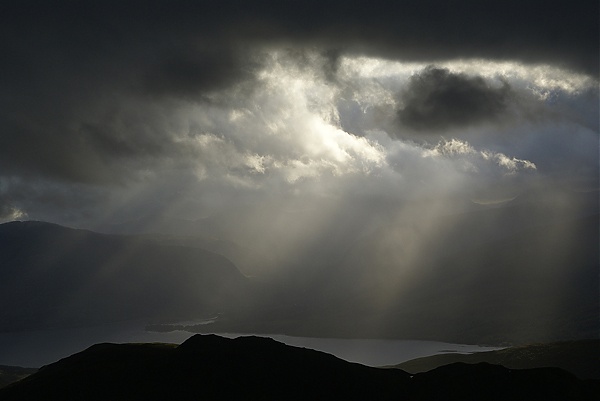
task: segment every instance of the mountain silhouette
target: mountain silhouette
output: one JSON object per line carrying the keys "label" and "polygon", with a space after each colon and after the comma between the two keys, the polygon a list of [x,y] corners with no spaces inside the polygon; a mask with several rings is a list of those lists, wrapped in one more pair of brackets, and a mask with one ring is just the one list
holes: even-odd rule
{"label": "mountain silhouette", "polygon": [[598,382],[585,382],[558,368],[515,370],[485,363],[473,365],[460,363],[448,365],[412,377],[402,370],[374,368],[344,361],[323,352],[288,346],[271,339],[256,337],[244,337],[228,339],[213,335],[195,335],[179,346],[164,344],[97,344],[84,351],[44,367],[34,374],[0,390],[0,400],[130,400],[188,400],[192,399],[223,400],[241,399],[246,400],[430,400],[593,400]]}

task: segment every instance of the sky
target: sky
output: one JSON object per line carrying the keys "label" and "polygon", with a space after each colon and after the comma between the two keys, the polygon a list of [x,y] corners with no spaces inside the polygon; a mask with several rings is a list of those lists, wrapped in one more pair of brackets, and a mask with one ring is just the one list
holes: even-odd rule
{"label": "sky", "polygon": [[385,223],[460,213],[479,207],[498,207],[533,195],[545,199],[598,191],[598,5],[596,1],[389,1],[52,1],[3,2],[0,13],[0,222],[30,219],[108,231],[133,221],[145,221],[149,230],[164,220],[203,222],[206,233],[261,249],[276,246],[281,253],[297,254],[317,240],[346,241],[339,232],[361,233]]}

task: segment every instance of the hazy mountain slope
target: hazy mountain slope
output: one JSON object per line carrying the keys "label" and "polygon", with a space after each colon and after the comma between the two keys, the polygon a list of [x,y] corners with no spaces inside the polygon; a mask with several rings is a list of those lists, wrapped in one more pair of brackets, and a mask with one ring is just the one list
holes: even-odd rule
{"label": "hazy mountain slope", "polygon": [[580,341],[539,344],[534,344],[508,348],[502,350],[469,354],[443,354],[420,358],[397,365],[402,370],[412,373],[424,372],[446,364],[459,362],[470,363],[477,363],[484,362],[501,365],[513,369],[524,369],[546,367],[558,367],[574,374],[581,379],[593,379],[600,380],[600,340],[585,340]]}
{"label": "hazy mountain slope", "polygon": [[196,399],[219,400],[329,400],[333,399],[356,400],[508,400],[592,400],[597,386],[583,382],[561,369],[511,370],[496,365],[482,364],[475,365],[457,364],[449,365],[412,377],[398,369],[379,369],[346,362],[323,352],[287,346],[270,339],[255,337],[244,337],[232,340],[209,335],[193,337],[178,347],[164,344],[99,344],[41,369],[35,374],[19,382],[0,390],[0,400],[46,400],[50,399],[73,400],[183,400]]}
{"label": "hazy mountain slope", "polygon": [[235,264],[236,266],[244,275],[257,277],[274,270],[275,260],[270,257],[273,255],[262,254],[250,248],[242,246],[231,241],[214,237],[197,234],[158,234],[138,234],[137,236],[149,239],[163,245],[181,246],[198,248],[222,255]]}
{"label": "hazy mountain slope", "polygon": [[197,316],[203,313],[216,313],[242,295],[247,281],[231,262],[219,255],[196,248],[160,245],[155,242],[134,237],[104,235],[82,230],[76,230],[41,222],[14,222],[0,225],[0,330],[27,329],[60,325],[97,323],[127,319],[174,316]]}
{"label": "hazy mountain slope", "polygon": [[166,245],[174,245],[201,248],[224,256],[231,261],[246,275],[255,275],[273,270],[274,264],[273,255],[262,253],[250,247],[241,245],[226,237],[213,219],[209,218],[200,219],[195,221],[152,215],[148,215],[143,218],[123,222],[119,224],[102,224],[91,228],[96,232],[113,234],[142,236]]}

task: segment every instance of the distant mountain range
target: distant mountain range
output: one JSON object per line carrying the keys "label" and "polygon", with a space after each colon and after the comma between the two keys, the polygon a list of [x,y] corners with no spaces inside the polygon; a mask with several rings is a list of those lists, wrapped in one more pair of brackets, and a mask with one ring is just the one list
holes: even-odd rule
{"label": "distant mountain range", "polygon": [[485,362],[504,366],[511,369],[527,369],[543,367],[559,367],[572,373],[581,379],[589,379],[600,380],[600,340],[586,340],[552,343],[534,344],[511,347],[502,350],[481,352],[466,354],[449,353],[414,359],[395,366],[412,374],[429,371],[438,367],[457,362],[473,364]]}
{"label": "distant mountain range", "polygon": [[411,375],[399,369],[373,368],[345,361],[321,352],[288,346],[270,339],[255,337],[241,337],[233,340],[211,335],[195,335],[179,346],[164,344],[97,344],[84,351],[44,367],[34,374],[0,390],[0,400],[119,400],[186,400],[195,399],[218,400],[333,400],[462,400],[545,400],[595,400],[600,389],[599,381],[583,381],[563,370],[556,368],[544,368],[519,370],[483,363],[473,365],[458,363],[443,366],[424,373]]}
{"label": "distant mountain range", "polygon": [[[571,204],[567,207],[529,202],[430,219],[420,216],[358,232],[340,228],[334,250],[323,250],[330,242],[319,237],[297,259],[284,261],[276,257],[277,249],[265,255],[225,239],[192,234],[192,226],[184,226],[185,235],[151,233],[122,235],[97,233],[40,222],[15,222],[0,224],[0,332],[57,327],[70,327],[140,319],[166,330],[175,322],[218,316],[214,324],[185,327],[187,331],[280,334],[320,337],[382,338],[436,340],[460,343],[505,345],[595,338],[600,328],[600,315],[598,274],[600,251],[599,216],[586,197],[585,206]],[[354,221],[347,226],[355,229],[361,225]],[[236,264],[244,264],[243,275]],[[261,270],[261,259],[268,268]]]}
{"label": "distant mountain range", "polygon": [[13,222],[0,225],[0,331],[10,331],[56,327],[77,326],[143,318],[150,319],[196,316],[220,312],[223,306],[244,295],[247,280],[229,260],[222,256],[199,248],[167,245],[142,237],[107,235],[40,222]]}

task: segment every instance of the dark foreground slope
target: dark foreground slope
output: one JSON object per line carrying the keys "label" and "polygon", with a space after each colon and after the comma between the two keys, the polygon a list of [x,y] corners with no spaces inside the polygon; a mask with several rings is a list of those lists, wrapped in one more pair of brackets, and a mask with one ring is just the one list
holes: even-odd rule
{"label": "dark foreground slope", "polygon": [[414,359],[397,365],[397,367],[411,373],[424,372],[447,364],[460,362],[473,364],[484,362],[501,365],[513,369],[527,369],[554,366],[559,367],[572,373],[582,379],[593,379],[600,380],[600,340],[584,340],[542,344],[534,344],[507,348],[502,350],[476,353],[472,354],[443,354]]}
{"label": "dark foreground slope", "polygon": [[389,399],[405,390],[410,376],[401,370],[382,370],[349,363],[325,353],[287,346],[267,338],[247,337],[232,340],[212,335],[203,336],[197,335],[177,347],[163,344],[100,344],[43,368],[37,373],[0,391],[0,400],[47,400],[51,399],[74,400],[167,400],[214,399],[231,400],[238,399],[253,400],[314,399],[315,395],[323,399]]}
{"label": "dark foreground slope", "polygon": [[594,400],[594,383],[581,381],[565,371],[554,368],[526,370],[510,370],[500,366],[485,364],[472,365],[456,364],[446,366],[412,377],[400,369],[380,369],[347,362],[322,352],[287,346],[270,339],[255,337],[244,337],[232,340],[212,335],[195,335],[179,346],[160,344],[100,344],[41,369],[36,374],[0,390],[0,400],[166,400],[189,400],[193,399],[222,400],[242,399],[247,400],[439,400]]}

